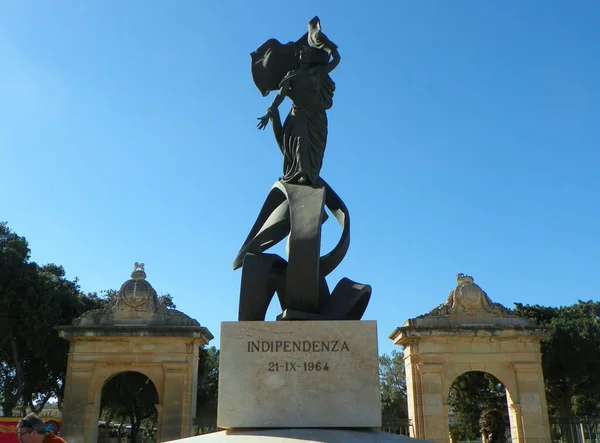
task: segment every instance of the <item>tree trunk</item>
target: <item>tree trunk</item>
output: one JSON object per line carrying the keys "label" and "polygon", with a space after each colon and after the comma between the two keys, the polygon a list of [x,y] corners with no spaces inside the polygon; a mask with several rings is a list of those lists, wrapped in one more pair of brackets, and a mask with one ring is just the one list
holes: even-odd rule
{"label": "tree trunk", "polygon": [[571,419],[572,417],[570,405],[560,404],[557,409],[559,414],[559,424],[561,432],[562,437],[565,443],[578,443],[579,441],[574,427],[571,423]]}
{"label": "tree trunk", "polygon": [[19,356],[16,340],[11,331],[10,342],[16,376],[17,386],[16,390],[12,395],[8,395],[5,393],[4,401],[2,402],[3,416],[13,416],[13,410],[22,396],[25,387],[23,371]]}
{"label": "tree trunk", "polygon": [[108,416],[107,415],[106,422],[109,426],[110,424],[113,420],[114,416],[115,418],[116,413],[115,411],[111,409]]}
{"label": "tree trunk", "polygon": [[131,438],[131,442],[133,443],[137,443],[137,439],[141,423],[137,421],[136,421],[134,417],[130,417],[132,418],[131,423],[131,434],[130,432]]}
{"label": "tree trunk", "polygon": [[125,417],[123,414],[120,418],[120,423],[117,431],[118,437],[118,443],[121,443],[122,438],[121,437],[122,430],[124,419],[125,421]]}
{"label": "tree trunk", "polygon": [[48,393],[37,406],[32,403],[34,402],[30,401],[29,402],[29,406],[32,412],[39,415],[49,400],[52,395],[51,393]]}
{"label": "tree trunk", "polygon": [[139,413],[134,406],[133,408],[129,410],[129,416],[131,427],[130,435],[132,443],[136,443],[137,441],[137,436],[140,425],[140,421],[139,423],[138,420]]}
{"label": "tree trunk", "polygon": [[60,385],[58,381],[56,382],[57,388],[54,393],[57,399],[57,405],[58,409],[62,412],[62,406],[64,395],[65,379],[60,379]]}
{"label": "tree trunk", "polygon": [[12,417],[12,409],[14,406],[15,405],[10,405],[7,401],[3,401],[5,402],[2,402],[3,416],[6,417]]}

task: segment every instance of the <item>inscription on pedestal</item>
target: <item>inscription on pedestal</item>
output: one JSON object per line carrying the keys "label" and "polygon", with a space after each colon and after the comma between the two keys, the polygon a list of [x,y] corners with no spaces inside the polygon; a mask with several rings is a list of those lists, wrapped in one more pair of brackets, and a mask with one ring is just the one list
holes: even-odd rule
{"label": "inscription on pedestal", "polygon": [[221,326],[221,340],[218,426],[225,428],[267,427],[377,427],[381,426],[378,367],[377,329],[374,321],[283,321],[279,322],[224,322]]}

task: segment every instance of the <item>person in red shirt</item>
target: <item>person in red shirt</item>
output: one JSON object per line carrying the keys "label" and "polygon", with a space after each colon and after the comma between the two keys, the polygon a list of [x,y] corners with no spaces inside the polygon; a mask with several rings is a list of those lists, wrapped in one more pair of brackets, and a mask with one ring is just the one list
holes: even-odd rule
{"label": "person in red shirt", "polygon": [[67,443],[65,440],[46,430],[46,427],[43,420],[36,415],[32,413],[20,420],[17,426],[18,437],[21,443]]}

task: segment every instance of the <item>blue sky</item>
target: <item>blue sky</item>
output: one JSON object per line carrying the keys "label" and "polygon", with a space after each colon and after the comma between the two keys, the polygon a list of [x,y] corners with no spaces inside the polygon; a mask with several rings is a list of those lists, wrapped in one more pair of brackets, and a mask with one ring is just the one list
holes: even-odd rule
{"label": "blue sky", "polygon": [[[240,275],[230,267],[272,184],[281,174],[281,156],[270,131],[259,131],[254,127],[273,97],[263,98],[250,80],[250,53],[271,36],[285,43],[303,35],[308,20],[318,14],[328,37],[339,45],[342,62],[332,74],[338,88],[329,115],[329,138],[322,174],[348,205],[352,220],[352,241],[347,257],[329,279],[331,287],[343,276],[373,285],[373,297],[364,318],[378,320],[380,352],[394,349],[386,335],[409,318],[425,313],[445,300],[459,272],[471,274],[493,300],[511,307],[514,302],[561,306],[600,297],[599,175],[600,159],[600,4],[596,1],[460,1],[332,2],[77,1],[45,2],[10,0],[0,3],[0,218],[29,241],[34,261],[61,264],[86,292],[118,287],[129,277],[134,261],[145,261],[148,279],[159,293],[171,293],[180,309],[197,319],[218,337],[220,321],[236,320]],[[325,226],[324,250],[336,243],[339,232],[331,219]],[[278,311],[273,305],[268,317],[273,320]]]}

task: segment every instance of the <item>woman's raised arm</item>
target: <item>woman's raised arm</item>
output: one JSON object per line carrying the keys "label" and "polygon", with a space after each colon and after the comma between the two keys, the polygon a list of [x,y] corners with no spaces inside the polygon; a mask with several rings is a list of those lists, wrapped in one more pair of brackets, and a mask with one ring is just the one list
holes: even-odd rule
{"label": "woman's raised arm", "polygon": [[325,68],[326,72],[328,73],[330,72],[337,67],[341,60],[341,57],[337,48],[331,49],[327,49],[326,47],[326,49],[330,54],[332,57],[332,61],[327,64]]}

